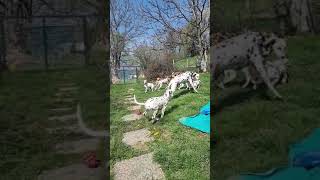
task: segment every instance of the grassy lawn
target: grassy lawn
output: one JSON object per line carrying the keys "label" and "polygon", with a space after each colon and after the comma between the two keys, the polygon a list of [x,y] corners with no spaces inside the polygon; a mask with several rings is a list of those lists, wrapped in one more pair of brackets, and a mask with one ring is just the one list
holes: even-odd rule
{"label": "grassy lawn", "polygon": [[277,88],[284,98],[283,102],[271,99],[272,95],[269,91],[266,92],[264,88],[256,91],[247,89],[242,89],[238,86],[232,86],[224,91],[219,90],[215,90],[217,100],[214,109],[214,129],[217,145],[212,146],[214,162],[211,166],[213,172],[213,179],[218,180],[223,180],[230,176],[247,172],[264,172],[272,168],[287,164],[288,151],[289,145],[298,141],[311,133],[313,129],[320,126],[320,100],[319,96],[320,90],[320,74],[318,73],[320,68],[320,37],[308,36],[310,37],[291,37],[288,42],[289,64],[289,70],[290,78],[288,84],[278,86]]}
{"label": "grassy lawn", "polygon": [[[107,126],[106,122],[105,95],[105,75],[101,73],[94,67],[89,67],[86,69],[68,70],[50,71],[46,73],[41,71],[4,73],[0,82],[0,142],[1,140],[0,151],[1,156],[0,169],[1,179],[15,180],[28,179],[36,179],[37,175],[42,171],[56,167],[60,167],[70,163],[81,162],[79,155],[58,155],[54,153],[52,149],[55,144],[73,138],[72,136],[59,135],[55,136],[48,134],[45,128],[49,126],[47,118],[50,116],[49,108],[53,106],[54,95],[57,91],[58,85],[64,82],[72,82],[76,84],[80,87],[80,92],[74,96],[79,99],[82,104],[84,117],[90,127],[100,129]],[[104,146],[102,143],[99,152],[100,159],[103,159],[103,150]]]}
{"label": "grassy lawn", "polygon": [[[139,102],[145,101],[149,97],[162,95],[165,89],[155,92],[146,93],[145,95],[142,80],[137,83],[129,84],[112,85],[111,90],[111,169],[116,162],[127,159],[150,152],[154,152],[155,159],[161,166],[168,180],[184,179],[188,180],[193,179],[202,180],[209,179],[210,162],[209,153],[210,155],[209,135],[200,132],[186,127],[178,122],[180,118],[198,113],[199,109],[209,101],[210,97],[209,74],[200,74],[201,83],[198,94],[184,90],[178,90],[173,98],[169,103],[164,116],[158,123],[153,124],[144,118],[135,122],[122,122],[121,117],[132,112],[126,109],[129,106],[123,103],[124,98],[127,94],[128,88],[135,88],[134,92]],[[130,131],[141,129],[142,128],[147,128],[151,131],[155,141],[149,143],[149,149],[143,150],[135,150],[122,143],[123,133]]]}

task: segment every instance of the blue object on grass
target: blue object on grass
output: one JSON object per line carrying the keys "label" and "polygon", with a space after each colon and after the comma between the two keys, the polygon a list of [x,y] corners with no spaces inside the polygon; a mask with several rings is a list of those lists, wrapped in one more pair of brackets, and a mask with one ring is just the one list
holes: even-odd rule
{"label": "blue object on grass", "polygon": [[200,113],[206,115],[210,114],[210,102],[207,103],[207,104],[200,108]]}
{"label": "blue object on grass", "polygon": [[194,116],[186,117],[180,119],[179,121],[184,125],[201,131],[206,133],[210,133],[210,102],[201,108],[200,109],[200,113]]}
{"label": "blue object on grass", "polygon": [[303,167],[307,169],[310,169],[315,167],[320,166],[320,152],[309,152],[301,154],[300,154],[296,156],[293,160],[293,166],[298,167]]}
{"label": "blue object on grass", "polygon": [[320,180],[320,128],[316,128],[313,133],[298,143],[294,144],[290,146],[289,155],[289,163],[288,167],[284,168],[278,168],[263,174],[253,173],[249,173],[238,176],[232,177],[233,180],[288,180]]}

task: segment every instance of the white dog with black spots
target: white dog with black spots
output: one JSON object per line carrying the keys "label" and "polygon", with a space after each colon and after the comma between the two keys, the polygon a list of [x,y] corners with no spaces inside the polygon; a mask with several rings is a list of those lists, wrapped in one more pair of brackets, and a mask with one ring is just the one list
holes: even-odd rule
{"label": "white dog with black spots", "polygon": [[[218,77],[223,76],[225,71],[230,69],[239,70],[246,67],[250,65],[256,69],[263,81],[267,86],[278,98],[283,98],[277,91],[272,84],[264,66],[266,57],[270,56],[273,49],[273,46],[280,38],[273,34],[269,34],[256,32],[247,32],[237,36],[221,42],[211,48],[212,52],[211,55],[212,65],[212,69],[211,67],[213,78],[212,76],[213,83],[217,83]],[[277,56],[284,60],[286,56],[278,49],[279,54]]]}
{"label": "white dog with black spots", "polygon": [[[147,115],[148,111],[153,111],[152,119],[154,123],[162,118],[163,118],[165,111],[166,108],[171,96],[171,90],[166,90],[164,94],[164,95],[157,97],[152,97],[143,103],[138,102],[134,94],[134,102],[139,105],[143,105],[145,109],[144,113],[142,114],[145,116]],[[161,108],[161,114],[160,118],[158,118],[156,117],[158,112]]]}
{"label": "white dog with black spots", "polygon": [[182,83],[188,83],[188,86],[192,87],[193,90],[198,93],[198,92],[194,84],[194,81],[199,80],[199,74],[195,72],[187,71],[172,78],[168,86],[167,85],[167,89],[171,90],[172,94],[173,94],[178,86]]}
{"label": "white dog with black spots", "polygon": [[155,85],[152,83],[148,83],[147,80],[144,80],[144,84],[145,92],[146,94],[149,89],[152,91],[154,91]]}

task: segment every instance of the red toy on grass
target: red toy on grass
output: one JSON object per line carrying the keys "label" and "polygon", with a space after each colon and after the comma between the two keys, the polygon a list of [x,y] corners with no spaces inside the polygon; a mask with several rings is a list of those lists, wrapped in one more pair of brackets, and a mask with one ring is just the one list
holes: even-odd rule
{"label": "red toy on grass", "polygon": [[90,152],[86,153],[83,157],[83,160],[85,164],[86,164],[88,168],[95,168],[99,167],[101,161],[99,160],[97,160],[96,153],[94,152]]}

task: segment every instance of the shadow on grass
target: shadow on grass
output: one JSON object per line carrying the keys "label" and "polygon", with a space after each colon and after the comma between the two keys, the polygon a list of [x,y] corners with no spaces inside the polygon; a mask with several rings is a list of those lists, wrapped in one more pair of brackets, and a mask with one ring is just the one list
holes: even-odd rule
{"label": "shadow on grass", "polygon": [[221,112],[225,107],[232,106],[243,102],[255,97],[257,97],[262,100],[272,100],[272,99],[267,93],[268,89],[264,86],[262,86],[257,89],[258,90],[244,89],[243,89],[235,91],[230,91],[230,93],[226,93],[223,97],[219,98],[216,99],[214,105],[213,104],[214,113],[217,114]]}
{"label": "shadow on grass", "polygon": [[165,111],[165,114],[168,114],[172,112],[177,108],[180,106],[176,105],[172,105],[174,106],[170,106],[172,107],[168,109]]}
{"label": "shadow on grass", "polygon": [[173,96],[172,99],[177,98],[190,92],[188,91],[190,90],[183,90]]}

